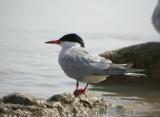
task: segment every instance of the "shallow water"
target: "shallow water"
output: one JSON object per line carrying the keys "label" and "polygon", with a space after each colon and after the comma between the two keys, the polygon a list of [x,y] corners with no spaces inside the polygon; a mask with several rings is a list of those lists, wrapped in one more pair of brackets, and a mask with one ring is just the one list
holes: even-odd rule
{"label": "shallow water", "polygon": [[[36,96],[47,98],[54,94],[66,92],[72,92],[75,87],[75,81],[67,77],[63,72],[58,64],[57,58],[60,47],[46,44],[44,42],[52,39],[57,38],[64,33],[58,33],[30,31],[12,30],[7,30],[1,29],[0,32],[0,93],[0,97],[1,97],[9,93],[16,92],[29,93]],[[159,90],[150,90],[142,88],[130,88],[126,87],[104,86],[91,85],[88,89],[96,92],[94,93],[99,93],[105,96],[112,104],[112,105],[104,116],[106,117],[125,116],[156,116],[160,115],[159,109],[160,105],[160,95]],[[140,43],[148,41],[145,37],[138,37],[140,38],[135,40],[129,39],[131,35],[128,35],[128,40],[125,35],[124,39],[116,38],[120,35],[111,36],[106,34],[87,34],[81,33],[80,35],[85,39],[87,50],[97,53],[101,53],[105,51]],[[85,84],[80,84],[83,86]]]}
{"label": "shallow water", "polygon": [[[111,50],[132,45],[150,41],[160,41],[160,37],[154,29],[151,23],[151,16],[158,0],[123,0],[119,1],[111,0],[103,0],[99,1],[93,0],[70,0],[66,1],[62,0],[18,0],[0,0],[0,78],[0,97],[13,92],[18,92],[27,93],[44,98],[47,98],[57,93],[72,92],[75,88],[75,81],[69,78],[64,74],[59,65],[57,60],[60,47],[51,45],[44,44],[44,42],[54,39],[56,39],[69,32],[82,32],[84,33],[79,33],[84,39],[88,50],[99,54],[107,50]],[[106,100],[110,101],[112,105],[107,111],[104,117],[110,117],[133,116],[139,117],[143,116],[150,117],[159,117],[160,113],[160,94],[159,90],[143,88],[120,86],[108,86],[90,85],[89,90],[99,93],[105,96]]]}
{"label": "shallow water", "polygon": [[141,87],[131,86],[133,87],[127,86],[98,86],[93,89],[94,90],[97,92],[97,91],[101,91],[99,93],[105,96],[108,101],[112,103],[111,107],[109,107],[106,113],[107,114],[103,116],[106,117],[119,117],[123,116],[128,117],[128,116],[139,117],[159,117],[160,115],[160,93],[159,89],[154,89]]}

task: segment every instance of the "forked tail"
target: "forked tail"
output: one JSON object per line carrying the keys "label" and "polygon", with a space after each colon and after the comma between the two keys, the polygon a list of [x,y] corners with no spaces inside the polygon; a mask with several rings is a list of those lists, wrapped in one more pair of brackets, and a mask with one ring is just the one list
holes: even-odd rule
{"label": "forked tail", "polygon": [[113,74],[121,74],[129,76],[135,76],[137,77],[144,76],[145,78],[146,74],[141,73],[145,71],[144,69],[140,69],[130,68],[134,65],[132,64],[128,63],[130,64],[111,64],[110,70],[107,72],[110,72],[111,76]]}
{"label": "forked tail", "polygon": [[140,69],[128,68],[130,69],[126,69],[124,73],[124,75],[131,76],[140,77],[141,76],[146,77],[146,74],[141,73],[145,71],[144,69]]}

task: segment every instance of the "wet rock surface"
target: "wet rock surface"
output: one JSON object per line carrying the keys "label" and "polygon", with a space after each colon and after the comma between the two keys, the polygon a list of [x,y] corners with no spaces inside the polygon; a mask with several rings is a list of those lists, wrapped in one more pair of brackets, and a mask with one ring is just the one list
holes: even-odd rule
{"label": "wet rock surface", "polygon": [[96,95],[89,92],[87,92],[77,97],[76,97],[72,94],[67,93],[55,95],[46,100],[35,97],[28,94],[24,94],[16,93],[10,94],[1,98],[0,101],[0,117],[11,117],[15,116],[22,117],[43,117],[41,116],[50,117],[83,117],[83,116],[87,117],[94,116],[99,117],[100,115],[105,113],[107,108],[110,104],[109,102],[105,101],[103,97],[101,96],[96,96]]}
{"label": "wet rock surface", "polygon": [[[132,63],[135,65],[132,67],[136,68],[145,69],[145,72],[143,73],[147,74],[147,78],[131,78],[128,76],[118,76],[118,79],[117,76],[111,76],[111,78],[103,82],[103,83],[107,83],[111,82],[123,84],[137,84],[144,85],[159,86],[160,82],[160,43],[158,42],[150,42],[146,43],[123,48],[117,50],[109,51],[106,52],[100,55],[111,60],[115,63]],[[119,78],[120,77],[122,78]]]}

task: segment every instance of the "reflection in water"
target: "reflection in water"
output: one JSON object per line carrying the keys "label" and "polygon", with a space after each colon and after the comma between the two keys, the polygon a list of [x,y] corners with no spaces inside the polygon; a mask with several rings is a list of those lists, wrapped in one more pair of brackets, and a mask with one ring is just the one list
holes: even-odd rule
{"label": "reflection in water", "polygon": [[160,93],[159,89],[150,89],[142,87],[138,87],[122,86],[94,86],[90,89],[105,96],[106,98],[106,100],[110,101],[112,104],[112,106],[108,108],[108,109],[105,116],[103,117],[114,117],[118,115],[119,116],[126,116],[126,117],[130,116],[134,116],[139,117],[143,116],[143,117],[147,116],[159,117],[160,115]]}

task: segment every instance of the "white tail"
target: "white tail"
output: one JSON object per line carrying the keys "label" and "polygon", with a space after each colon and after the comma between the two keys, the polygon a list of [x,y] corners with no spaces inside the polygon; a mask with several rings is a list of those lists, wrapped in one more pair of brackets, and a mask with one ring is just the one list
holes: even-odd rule
{"label": "white tail", "polygon": [[131,63],[128,64],[111,64],[111,69],[110,74],[123,74],[129,76],[134,76],[139,77],[144,76],[145,78],[146,75],[142,73],[139,72],[143,72],[146,70],[142,69],[138,69],[130,68],[134,65]]}
{"label": "white tail", "polygon": [[124,73],[124,75],[137,77],[142,77],[140,76],[146,77],[146,74],[134,73]]}

